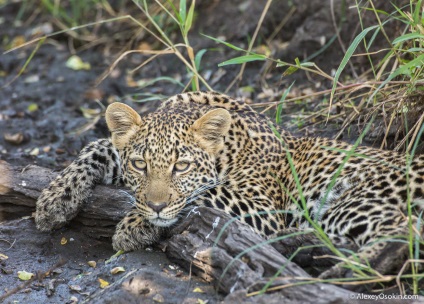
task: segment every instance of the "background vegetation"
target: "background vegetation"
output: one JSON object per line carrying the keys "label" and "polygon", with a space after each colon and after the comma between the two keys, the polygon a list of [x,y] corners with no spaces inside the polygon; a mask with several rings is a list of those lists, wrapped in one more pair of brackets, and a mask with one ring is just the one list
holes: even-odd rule
{"label": "background vegetation", "polygon": [[[46,165],[65,165],[86,142],[105,133],[100,118],[107,103],[118,100],[137,105],[142,113],[155,109],[155,101],[182,91],[199,90],[218,90],[244,99],[254,107],[274,117],[277,122],[298,135],[328,136],[358,144],[365,144],[402,151],[411,156],[424,150],[422,135],[424,118],[424,14],[422,0],[411,0],[387,2],[369,0],[291,1],[241,1],[190,1],[140,0],[136,1],[76,0],[0,1],[1,8],[14,14],[2,14],[2,43],[5,53],[0,61],[0,71],[3,82],[3,109],[7,109],[20,97],[20,103],[13,106],[25,115],[36,121],[37,127],[45,123],[41,113],[58,105],[74,113],[68,119],[75,123],[64,123],[66,131],[57,133],[47,141],[34,134],[28,134],[12,121],[2,123],[11,131],[0,143],[5,158],[12,161],[19,155],[26,154],[28,162],[48,160]],[[387,277],[374,272],[367,266],[349,265],[361,275],[354,280],[398,284],[400,289],[415,293],[423,293],[419,285],[422,276],[418,270],[419,247],[423,239],[414,232],[421,229],[411,225],[409,240],[411,273]],[[41,85],[46,91],[31,98],[34,87]],[[331,247],[324,234],[316,227],[318,236]],[[66,85],[67,95],[63,98],[57,90]],[[332,248],[340,258],[344,255]],[[399,278],[404,278],[406,283],[401,285]],[[14,24],[5,31],[7,23]],[[408,202],[412,213],[413,202]],[[10,100],[16,90],[16,99]]]}

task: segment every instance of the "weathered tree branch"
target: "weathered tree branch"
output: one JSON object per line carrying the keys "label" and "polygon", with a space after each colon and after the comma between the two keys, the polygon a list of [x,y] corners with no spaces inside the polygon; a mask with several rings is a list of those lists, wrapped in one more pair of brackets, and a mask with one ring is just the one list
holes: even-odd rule
{"label": "weathered tree branch", "polygon": [[[21,167],[11,166],[4,161],[0,161],[0,221],[2,217],[11,218],[31,214],[35,209],[35,203],[42,190],[60,173],[48,169],[37,166],[33,166]],[[73,222],[79,224],[84,224],[80,227],[87,233],[95,237],[111,237],[118,222],[129,210],[131,206],[127,204],[128,198],[121,192],[122,188],[103,186],[99,185],[94,190],[93,194]]]}
{"label": "weathered tree branch", "polygon": [[[221,211],[204,207],[197,207],[172,231],[174,235],[165,241],[167,255],[189,269],[193,266],[194,273],[209,281],[214,282],[219,289],[228,294],[227,303],[279,303],[286,302],[316,303],[340,302],[359,303],[350,291],[332,285],[319,283],[301,285],[297,284],[311,278],[307,273],[294,263],[290,262],[271,245],[267,243],[248,226],[237,221]],[[24,216],[34,211],[36,199],[40,193],[57,174],[47,169],[36,166],[30,166],[23,168],[11,166],[0,160],[0,215]],[[74,221],[87,232],[94,236],[108,237],[113,234],[115,225],[131,207],[127,202],[127,196],[115,187],[97,186],[91,198]],[[278,277],[270,286],[292,285],[274,293],[246,298],[246,294],[259,290],[285,265]],[[311,239],[304,236],[302,238],[282,240],[278,245],[279,251],[295,246],[300,246],[303,242],[310,243]]]}
{"label": "weathered tree branch", "polygon": [[[189,215],[177,228],[174,235],[169,239],[167,250],[168,256],[188,268],[192,265],[195,273],[207,280],[215,283],[220,290],[227,294],[231,294],[237,291],[237,296],[230,295],[227,301],[231,302],[245,298],[247,293],[260,290],[284,265],[284,269],[271,286],[293,284],[298,283],[311,278],[307,273],[294,263],[290,262],[284,257],[271,245],[266,243],[264,239],[252,231],[250,227],[238,221],[234,221],[230,216],[218,210],[204,207],[194,209]],[[344,302],[349,301],[352,292],[329,284],[316,283],[304,285],[299,285],[281,289],[274,297],[266,294],[266,303],[282,303],[290,300],[302,303],[313,303]],[[254,297],[251,303],[257,303],[258,299]]]}

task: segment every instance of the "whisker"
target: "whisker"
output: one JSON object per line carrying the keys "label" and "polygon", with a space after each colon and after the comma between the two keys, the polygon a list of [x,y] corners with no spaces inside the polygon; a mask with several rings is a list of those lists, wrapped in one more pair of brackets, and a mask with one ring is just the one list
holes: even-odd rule
{"label": "whisker", "polygon": [[131,205],[132,206],[136,206],[136,198],[132,195],[126,191],[124,190],[119,190],[119,193],[125,196],[128,200],[124,201],[127,203]]}

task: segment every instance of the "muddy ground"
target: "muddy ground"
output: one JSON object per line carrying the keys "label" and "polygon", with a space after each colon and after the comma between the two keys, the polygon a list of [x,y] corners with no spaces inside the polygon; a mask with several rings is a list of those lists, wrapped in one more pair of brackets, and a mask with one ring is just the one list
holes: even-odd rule
{"label": "muddy ground", "polygon": [[[137,102],[142,92],[165,97],[181,92],[183,88],[177,84],[161,81],[141,89],[133,81],[146,81],[162,76],[171,77],[186,85],[190,77],[181,62],[173,55],[159,57],[129,77],[127,71],[134,68],[149,57],[138,54],[127,55],[108,77],[99,84],[99,79],[123,51],[140,47],[161,48],[153,38],[129,22],[117,22],[87,28],[79,32],[57,35],[47,39],[39,48],[22,74],[17,77],[20,70],[36,47],[35,43],[0,56],[0,159],[21,166],[35,164],[59,171],[72,161],[83,146],[95,139],[108,136],[104,120],[99,117],[105,106],[115,100],[126,102],[144,114],[157,107],[158,101]],[[85,235],[74,225],[49,234],[37,232],[30,214],[23,214],[17,219],[4,212],[0,214],[0,253],[9,257],[0,261],[0,297],[22,283],[16,274],[20,270],[34,273],[50,271],[48,276],[25,287],[6,299],[5,303],[70,303],[77,298],[79,302],[120,303],[150,303],[162,301],[166,303],[218,303],[225,297],[216,293],[212,285],[190,275],[188,271],[169,261],[161,250],[157,248],[126,254],[109,264],[104,262],[114,254],[109,240],[96,240]],[[241,54],[205,38],[200,32],[226,40],[247,49],[248,37],[252,36],[266,1],[250,0],[218,1],[202,1],[197,8],[197,17],[189,38],[195,50],[209,49],[202,59],[201,71],[215,90],[224,91],[239,71],[239,66],[217,67],[218,63]],[[331,39],[335,32],[330,13],[329,1],[294,0],[290,1],[274,1],[259,33],[257,45],[263,45],[270,36],[268,43],[272,57],[291,62],[297,57],[304,59],[322,49],[323,43]],[[312,75],[299,72],[287,77],[282,77],[282,70],[268,63],[253,63],[247,65],[242,81],[231,88],[229,94],[257,102],[278,101],[282,91],[295,81],[293,95],[331,87],[331,83]],[[53,18],[36,6],[23,6],[24,1],[3,1],[0,8],[0,27],[2,53],[22,40],[27,41],[61,28]],[[310,125],[311,121],[303,121],[303,113],[320,107],[320,100],[309,100],[304,104],[294,104],[283,109],[283,123],[295,133],[334,137],[340,125],[336,123],[325,126]],[[356,10],[349,9],[343,14],[340,4],[336,4],[335,11],[336,18],[346,17],[341,24],[341,36],[347,46],[359,32]],[[340,45],[336,42],[311,60],[328,73],[337,68],[343,55]],[[92,66],[89,70],[73,70],[64,65],[69,57],[75,54]],[[112,7],[123,15],[128,13],[141,16],[134,6],[123,1],[111,2]],[[367,69],[367,61],[360,56],[351,61],[358,75]],[[100,289],[98,278],[112,283],[112,288]],[[114,266],[122,266],[127,271],[114,275],[109,273]],[[290,15],[281,31],[275,32],[284,17]],[[348,141],[356,139],[358,133],[353,132],[343,138]],[[89,267],[87,261],[97,261],[96,268]],[[51,270],[62,258],[67,262]],[[365,20],[371,24],[375,21],[371,15]],[[391,35],[396,33],[398,27],[393,24]],[[382,47],[386,41],[381,40],[375,47]],[[346,78],[352,72],[347,69]],[[66,244],[60,244],[64,237]]]}

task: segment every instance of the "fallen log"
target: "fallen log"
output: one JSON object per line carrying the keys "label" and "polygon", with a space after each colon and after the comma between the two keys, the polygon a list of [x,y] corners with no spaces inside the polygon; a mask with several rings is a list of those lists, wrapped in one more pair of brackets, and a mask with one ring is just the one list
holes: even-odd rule
{"label": "fallen log", "polygon": [[[312,279],[307,273],[294,263],[290,262],[260,236],[252,231],[251,227],[233,219],[228,215],[218,210],[205,207],[198,207],[193,210],[176,229],[174,234],[167,242],[167,253],[169,258],[175,260],[187,268],[192,268],[195,274],[211,282],[215,282],[217,288],[226,294],[230,294],[227,302],[232,303],[245,298],[248,293],[258,291],[269,282],[274,275],[284,267],[278,278],[269,286],[294,285],[290,287],[281,289],[275,296],[261,295],[259,298],[267,298],[266,303],[286,303],[292,301],[303,303],[327,303],[332,301],[336,303],[349,301],[355,293],[332,285],[319,283],[300,285],[295,285]],[[259,299],[251,296],[252,303],[258,303]],[[237,291],[236,295],[230,295]],[[354,299],[351,303],[355,303]]]}
{"label": "fallen log", "polygon": [[[312,303],[344,302],[359,303],[362,298],[356,298],[356,294],[336,286],[321,283],[303,284],[305,280],[312,279],[307,273],[294,263],[289,261],[271,245],[267,243],[248,226],[232,218],[221,211],[204,207],[197,207],[173,230],[174,235],[164,242],[168,256],[189,269],[193,266],[193,271],[199,276],[214,283],[218,289],[227,294],[227,303],[247,302],[254,303],[287,303],[291,302]],[[41,192],[58,173],[38,166],[16,167],[0,161],[0,221],[10,216],[19,217],[31,214],[35,209],[35,202]],[[94,190],[93,194],[73,222],[81,227],[87,233],[95,237],[109,237],[113,234],[115,225],[131,207],[127,202],[127,195],[121,192],[122,188],[111,186],[97,186]],[[247,294],[257,291],[267,284],[284,264],[282,271],[269,287],[286,285],[276,293],[266,294],[246,298]],[[276,248],[283,249],[299,245],[303,242],[310,243],[307,237],[281,240]]]}
{"label": "fallen log", "polygon": [[[12,166],[3,161],[0,161],[0,222],[2,218],[9,219],[30,215],[35,209],[35,202],[41,192],[59,173],[46,168],[33,165],[24,167]],[[111,237],[119,220],[130,210],[131,206],[128,202],[128,196],[122,187],[98,185],[94,190],[92,195],[83,207],[81,211],[78,215],[71,223],[71,225],[78,225],[87,234],[95,238]],[[273,244],[281,254],[288,256],[301,246],[306,245],[316,244],[318,240],[312,235],[298,235]],[[304,251],[296,256],[295,261],[299,263],[304,267],[314,265],[314,260],[310,257],[331,254],[325,247],[318,247],[309,251]],[[320,260],[320,266],[327,266],[324,260]]]}
{"label": "fallen log", "polygon": [[[0,222],[2,219],[15,218],[30,215],[35,209],[35,202],[41,192],[59,173],[46,168],[33,165],[24,167],[12,166],[3,161],[0,161]],[[96,238],[110,237],[113,235],[116,225],[124,216],[129,210],[131,206],[127,204],[128,198],[123,192],[126,189],[113,186],[106,186],[98,185],[89,200],[83,207],[78,216],[73,220],[73,224],[79,225],[84,232]]]}

